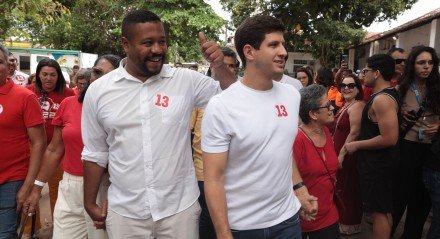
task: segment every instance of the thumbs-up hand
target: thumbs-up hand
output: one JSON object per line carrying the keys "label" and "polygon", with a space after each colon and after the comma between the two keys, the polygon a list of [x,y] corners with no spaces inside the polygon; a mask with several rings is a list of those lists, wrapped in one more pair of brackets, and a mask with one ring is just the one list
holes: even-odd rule
{"label": "thumbs-up hand", "polygon": [[202,48],[202,53],[204,57],[210,64],[211,68],[216,68],[222,65],[223,63],[223,57],[224,57],[219,46],[216,42],[212,41],[207,41],[205,34],[203,32],[199,32],[199,38],[200,44]]}

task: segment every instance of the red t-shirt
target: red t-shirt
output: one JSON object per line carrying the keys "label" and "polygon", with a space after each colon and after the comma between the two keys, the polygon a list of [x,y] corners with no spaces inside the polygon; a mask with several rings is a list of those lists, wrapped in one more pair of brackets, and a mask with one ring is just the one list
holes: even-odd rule
{"label": "red t-shirt", "polygon": [[[301,227],[304,232],[309,232],[321,229],[336,223],[339,219],[338,211],[333,199],[334,191],[333,183],[328,175],[324,165],[315,149],[313,143],[304,134],[302,130],[299,130],[293,146],[294,154],[298,169],[307,188],[310,194],[318,198],[318,212],[316,216],[316,220],[308,222],[301,220]],[[329,130],[325,127],[326,141],[325,147],[317,147],[320,153],[324,152],[325,158],[325,162],[333,178],[336,178],[336,174],[338,167],[338,161]]]}
{"label": "red t-shirt", "polygon": [[82,141],[81,130],[81,123],[82,103],[78,102],[78,96],[74,96],[70,97],[67,97],[61,104],[52,121],[52,125],[62,127],[62,137],[65,149],[64,158],[62,165],[63,170],[68,173],[74,175],[79,176],[83,176],[83,165],[81,159],[81,154],[84,146]]}
{"label": "red t-shirt", "polygon": [[80,92],[78,88],[76,87],[71,89],[73,90],[73,91],[75,95],[80,95]]}
{"label": "red t-shirt", "polygon": [[372,88],[370,87],[364,86],[363,89],[363,95],[364,93],[363,100],[364,102],[368,102],[372,94],[374,93]]}
{"label": "red t-shirt", "polygon": [[32,92],[25,88],[15,84],[9,79],[6,84],[0,87],[0,184],[7,182],[21,180],[26,178],[29,165],[30,151],[29,139],[27,129],[44,123],[44,119],[42,116],[42,112],[36,96]]}
{"label": "red t-shirt", "polygon": [[40,102],[41,107],[43,111],[43,115],[46,121],[45,123],[45,127],[47,139],[47,143],[49,144],[52,138],[54,126],[52,124],[52,120],[54,117],[56,112],[60,106],[61,102],[67,97],[75,95],[72,89],[65,87],[63,95],[53,92],[48,93],[44,98],[41,92],[35,92],[35,85],[31,85],[26,87],[36,94],[38,98],[38,102]]}

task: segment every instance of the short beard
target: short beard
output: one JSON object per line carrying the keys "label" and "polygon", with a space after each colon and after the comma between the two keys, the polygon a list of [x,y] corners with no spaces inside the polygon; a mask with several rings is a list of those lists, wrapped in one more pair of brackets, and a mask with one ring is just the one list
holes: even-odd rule
{"label": "short beard", "polygon": [[148,77],[150,77],[156,75],[160,73],[162,69],[166,59],[166,55],[163,55],[160,64],[161,62],[161,65],[158,71],[150,71],[146,66],[145,62],[146,64],[147,62],[150,57],[146,57],[144,60],[144,67],[142,69],[143,73]]}

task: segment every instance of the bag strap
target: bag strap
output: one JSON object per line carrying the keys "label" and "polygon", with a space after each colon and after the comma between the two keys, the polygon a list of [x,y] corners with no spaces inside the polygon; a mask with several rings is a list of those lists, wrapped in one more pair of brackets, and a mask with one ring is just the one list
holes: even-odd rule
{"label": "bag strap", "polygon": [[301,127],[298,128],[303,132],[303,133],[311,142],[320,159],[324,166],[326,170],[327,174],[329,177],[332,183],[333,188],[336,192],[335,183],[336,185],[336,179],[332,177],[330,172],[323,158],[321,153],[319,153],[319,152],[313,141]]}
{"label": "bag strap", "polygon": [[[346,106],[348,107],[341,108],[343,109],[339,112],[339,116],[338,116],[336,124],[333,131],[332,138],[333,139],[335,133],[337,128],[338,128],[339,124],[340,121],[343,115],[355,102],[353,102],[348,105]],[[306,136],[308,137],[307,134]]]}

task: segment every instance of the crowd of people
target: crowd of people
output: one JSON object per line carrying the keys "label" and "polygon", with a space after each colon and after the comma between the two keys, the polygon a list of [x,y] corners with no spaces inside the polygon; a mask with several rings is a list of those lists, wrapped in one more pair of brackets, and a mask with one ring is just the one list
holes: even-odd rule
{"label": "crowd of people", "polygon": [[[0,239],[17,238],[20,219],[37,214],[43,187],[48,183],[53,224],[53,238],[185,238],[189,239],[268,238],[336,239],[361,232],[362,217],[371,217],[374,239],[390,239],[402,217],[406,215],[402,238],[421,238],[424,224],[431,210],[433,217],[427,238],[440,238],[440,158],[439,154],[440,94],[439,57],[434,48],[415,45],[408,54],[404,49],[393,48],[386,54],[376,54],[367,59],[365,67],[356,75],[343,60],[338,69],[321,68],[315,73],[309,66],[298,69],[293,78],[284,74],[287,57],[284,38],[285,27],[281,21],[270,16],[258,15],[245,19],[235,32],[235,51],[207,39],[203,33],[199,33],[200,47],[210,66],[207,76],[177,63],[173,66],[166,64],[167,40],[165,28],[159,16],[149,10],[133,10],[126,14],[121,26],[121,42],[127,57],[123,59],[112,54],[100,56],[91,69],[75,67],[68,85],[56,60],[41,59],[33,77],[17,71],[17,58],[0,44],[0,233]],[[239,77],[240,57],[244,74]]]}

